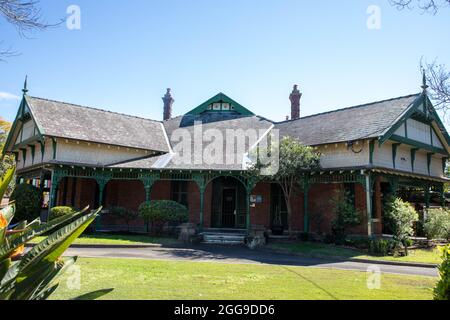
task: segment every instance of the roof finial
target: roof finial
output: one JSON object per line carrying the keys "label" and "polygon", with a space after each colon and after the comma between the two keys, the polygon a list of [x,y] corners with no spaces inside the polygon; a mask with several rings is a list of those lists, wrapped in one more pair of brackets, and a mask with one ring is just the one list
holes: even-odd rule
{"label": "roof finial", "polygon": [[422,78],[422,83],[423,83],[421,87],[423,89],[423,93],[426,93],[428,88],[430,87],[427,84],[427,79],[425,69],[422,69],[423,79]]}
{"label": "roof finial", "polygon": [[27,86],[27,75],[26,75],[24,83],[24,86],[22,90],[23,94],[26,95],[28,91]]}

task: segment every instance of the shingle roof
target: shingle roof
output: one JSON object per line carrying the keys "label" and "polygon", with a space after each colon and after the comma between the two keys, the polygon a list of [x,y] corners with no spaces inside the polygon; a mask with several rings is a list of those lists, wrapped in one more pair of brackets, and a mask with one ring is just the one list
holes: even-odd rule
{"label": "shingle roof", "polygon": [[80,140],[149,150],[165,152],[169,152],[169,147],[166,140],[164,130],[161,122],[88,107],[85,107],[67,103],[34,97],[26,96],[26,101],[39,127],[43,130],[42,134],[49,136]]}
{"label": "shingle roof", "polygon": [[339,142],[352,141],[362,139],[373,138],[381,136],[385,130],[392,127],[400,117],[420,96],[420,94],[406,96],[357,106],[304,117],[297,120],[286,121],[275,124],[275,129],[280,129],[280,136],[292,136],[298,138],[300,142],[306,145],[316,145]]}
{"label": "shingle roof", "polygon": [[[202,161],[202,163],[195,163],[193,158],[187,163],[178,163],[171,158],[164,156],[144,159],[118,164],[113,167],[130,168],[157,168],[176,169],[199,170],[242,170],[243,157],[239,156],[235,156],[237,153],[237,142],[234,149],[227,147],[227,129],[235,130],[240,129],[245,131],[248,129],[255,129],[258,137],[266,134],[273,125],[273,123],[261,117],[255,116],[245,116],[231,112],[213,112],[209,113],[204,113],[195,115],[189,114],[171,119],[163,122],[169,139],[172,143],[172,147],[175,147],[179,141],[172,141],[173,133],[178,129],[185,129],[191,138],[191,153],[194,154],[194,124],[201,122],[203,133],[211,129],[218,130],[215,132],[220,132],[223,138],[223,154],[220,163],[209,164]],[[250,140],[247,139],[244,146],[245,152],[249,151],[250,144]],[[234,157],[233,163],[227,163],[226,160]],[[204,142],[203,147],[207,146],[211,142]]]}

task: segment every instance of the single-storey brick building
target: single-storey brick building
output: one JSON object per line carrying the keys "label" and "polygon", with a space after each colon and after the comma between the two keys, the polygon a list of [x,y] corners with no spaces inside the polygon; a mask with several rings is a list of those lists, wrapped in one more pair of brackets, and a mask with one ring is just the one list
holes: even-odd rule
{"label": "single-storey brick building", "polygon": [[[190,213],[190,221],[203,228],[246,229],[258,224],[270,230],[275,217],[280,217],[283,224],[287,223],[286,205],[280,188],[270,181],[254,182],[244,174],[249,152],[258,146],[262,138],[270,136],[275,132],[281,137],[290,135],[306,145],[313,146],[321,155],[321,168],[306,175],[294,200],[293,226],[295,230],[305,232],[329,233],[334,213],[332,199],[337,192],[353,194],[355,206],[364,213],[362,223],[353,231],[358,234],[371,235],[383,233],[383,200],[390,192],[408,196],[410,190],[421,191],[423,206],[429,206],[432,201],[440,206],[444,198],[445,168],[450,149],[450,137],[428,97],[425,81],[422,92],[410,95],[327,112],[305,117],[300,117],[300,101],[302,95],[296,85],[291,94],[291,119],[279,123],[257,115],[221,92],[184,115],[172,117],[173,98],[169,89],[164,97],[164,121],[158,121],[87,107],[30,96],[25,85],[23,97],[4,151],[16,155],[18,181],[38,185],[45,194],[49,208],[56,205],[103,207],[121,206],[135,210],[146,200],[171,199],[186,205]],[[230,139],[221,141],[223,157],[234,161],[176,161],[187,151],[178,149],[181,138],[192,138],[190,144],[193,157],[209,152],[207,144],[219,136],[234,133],[233,142],[250,129],[258,133],[256,143],[251,144],[251,139],[243,139],[243,151],[227,147]],[[199,144],[195,136],[203,133]],[[216,150],[209,154],[217,160]],[[142,225],[142,221],[136,221],[136,226]]]}

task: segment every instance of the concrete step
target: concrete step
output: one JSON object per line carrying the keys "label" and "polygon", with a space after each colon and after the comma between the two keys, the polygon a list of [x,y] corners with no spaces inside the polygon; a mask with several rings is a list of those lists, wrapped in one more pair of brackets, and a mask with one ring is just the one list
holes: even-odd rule
{"label": "concrete step", "polygon": [[244,244],[245,236],[245,234],[241,233],[233,233],[213,232],[205,232],[201,234],[203,237],[203,243],[216,244],[226,244],[233,245]]}

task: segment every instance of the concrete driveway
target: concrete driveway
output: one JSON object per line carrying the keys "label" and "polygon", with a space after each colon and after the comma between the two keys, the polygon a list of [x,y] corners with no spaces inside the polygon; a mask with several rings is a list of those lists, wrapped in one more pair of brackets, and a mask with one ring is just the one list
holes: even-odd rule
{"label": "concrete driveway", "polygon": [[349,261],[340,261],[324,259],[304,257],[280,253],[274,253],[261,250],[250,250],[245,247],[235,246],[235,247],[215,245],[209,245],[204,244],[196,246],[181,248],[168,247],[148,248],[69,248],[65,255],[96,258],[127,258],[161,260],[192,261],[201,262],[232,263],[249,264],[267,264],[291,266],[295,266],[350,270],[366,272],[369,267],[376,267],[383,273],[410,275],[418,275],[436,277],[438,273],[437,269],[420,267],[390,265]]}

